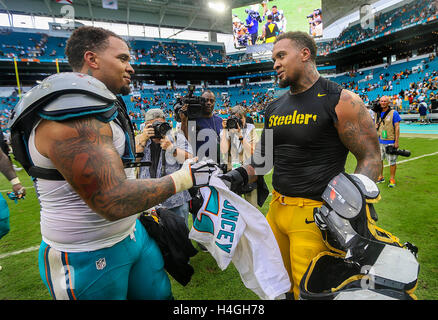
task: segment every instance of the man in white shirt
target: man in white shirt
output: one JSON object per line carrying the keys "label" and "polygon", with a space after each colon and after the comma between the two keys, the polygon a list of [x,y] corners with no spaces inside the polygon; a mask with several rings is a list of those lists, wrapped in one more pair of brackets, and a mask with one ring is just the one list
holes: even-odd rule
{"label": "man in white shirt", "polygon": [[[237,168],[245,164],[245,161],[249,159],[254,152],[255,147],[258,141],[258,136],[253,123],[247,123],[246,115],[246,111],[244,107],[240,105],[237,105],[231,109],[231,111],[229,119],[224,119],[222,123],[223,130],[221,131],[220,140],[221,161],[227,165],[227,171]],[[242,191],[246,200],[256,207],[257,207],[257,191],[254,183],[251,188]],[[227,123],[231,124],[233,128],[228,128]]]}

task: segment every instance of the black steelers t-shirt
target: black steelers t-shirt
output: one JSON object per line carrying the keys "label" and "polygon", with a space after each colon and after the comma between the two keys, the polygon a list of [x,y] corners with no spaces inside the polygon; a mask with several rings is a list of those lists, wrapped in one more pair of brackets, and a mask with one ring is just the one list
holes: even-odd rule
{"label": "black steelers t-shirt", "polygon": [[[302,197],[321,201],[321,195],[332,178],[344,170],[348,150],[341,142],[334,124],[337,120],[335,108],[339,101],[342,87],[335,83],[321,77],[314,85],[303,93],[293,95],[289,91],[279,98],[268,105],[265,111],[265,124],[259,146],[261,154],[272,152],[274,165],[272,181],[273,188],[282,195],[293,197]],[[273,130],[273,147],[265,143],[265,138],[266,130]],[[254,168],[259,166],[253,162]]]}

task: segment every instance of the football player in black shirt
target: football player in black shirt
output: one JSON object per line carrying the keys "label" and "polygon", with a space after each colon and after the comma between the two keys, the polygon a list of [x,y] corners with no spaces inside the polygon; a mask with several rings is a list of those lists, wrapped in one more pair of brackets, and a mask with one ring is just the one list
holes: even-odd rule
{"label": "football player in black shirt", "polygon": [[[291,89],[266,107],[264,131],[254,154],[261,156],[273,154],[272,199],[267,217],[281,251],[284,264],[289,274],[295,299],[299,299],[299,283],[311,260],[322,251],[328,250],[322,239],[321,233],[313,220],[313,209],[322,205],[321,195],[331,179],[343,171],[348,153],[352,153],[357,161],[355,173],[366,175],[375,182],[381,169],[380,153],[377,134],[370,115],[359,96],[320,76],[316,67],[316,45],[312,37],[303,32],[289,32],[279,35],[274,45],[272,56],[280,87]],[[257,169],[262,166],[254,161],[249,165],[229,172],[222,178],[231,182],[231,186],[241,183],[254,182],[263,173]],[[268,129],[273,131],[273,144],[265,144],[265,134]]]}

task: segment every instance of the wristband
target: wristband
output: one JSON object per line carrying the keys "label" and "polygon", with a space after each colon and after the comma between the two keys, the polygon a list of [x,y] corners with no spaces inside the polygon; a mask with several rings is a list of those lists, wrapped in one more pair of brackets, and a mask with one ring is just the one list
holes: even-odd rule
{"label": "wristband", "polygon": [[188,170],[183,168],[179,170],[178,170],[173,173],[169,175],[172,179],[175,187],[175,193],[190,189],[193,185],[193,179],[191,174],[191,170]]}
{"label": "wristband", "polygon": [[18,177],[16,177],[10,180],[11,185],[15,185],[21,183]]}

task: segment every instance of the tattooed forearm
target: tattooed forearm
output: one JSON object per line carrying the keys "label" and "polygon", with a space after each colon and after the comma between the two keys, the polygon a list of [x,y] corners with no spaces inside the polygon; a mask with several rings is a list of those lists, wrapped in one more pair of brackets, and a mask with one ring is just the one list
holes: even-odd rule
{"label": "tattooed forearm", "polygon": [[361,173],[376,181],[381,169],[381,161],[377,134],[372,120],[363,102],[358,98],[347,93],[343,93],[339,106],[339,111],[338,115],[339,121],[337,125],[338,132],[341,140],[344,144],[356,158],[357,162],[355,173]]}
{"label": "tattooed forearm", "polygon": [[175,193],[172,177],[164,177],[160,179],[138,180],[128,180],[125,174],[120,156],[114,148],[112,138],[112,131],[109,125],[94,119],[82,119],[63,123],[69,127],[74,134],[67,138],[64,137],[54,141],[50,157],[57,168],[88,205],[95,211],[110,220],[116,220],[140,212],[160,203]]}
{"label": "tattooed forearm", "polygon": [[168,176],[158,179],[126,180],[108,192],[106,191],[98,192],[93,196],[92,201],[94,204],[99,206],[100,210],[104,212],[107,219],[112,220],[116,220],[148,209],[160,203],[161,203],[174,194],[174,185],[171,176]]}

